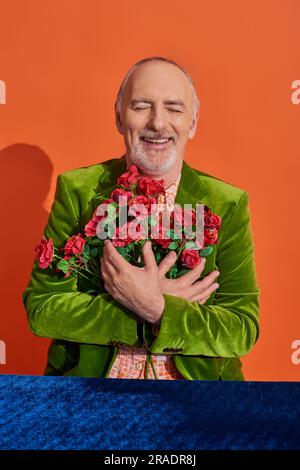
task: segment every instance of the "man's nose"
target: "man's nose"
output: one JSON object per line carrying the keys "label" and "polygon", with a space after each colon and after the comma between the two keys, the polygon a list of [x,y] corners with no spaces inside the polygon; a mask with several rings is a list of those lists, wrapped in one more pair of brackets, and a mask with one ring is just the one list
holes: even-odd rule
{"label": "man's nose", "polygon": [[166,117],[164,111],[161,107],[157,106],[159,107],[153,107],[152,110],[150,119],[148,125],[154,129],[155,130],[161,130],[165,128],[166,126]]}

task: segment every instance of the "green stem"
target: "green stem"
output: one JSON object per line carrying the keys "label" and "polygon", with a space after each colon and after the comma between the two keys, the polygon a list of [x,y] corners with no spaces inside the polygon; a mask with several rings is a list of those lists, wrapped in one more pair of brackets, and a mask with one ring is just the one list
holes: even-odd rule
{"label": "green stem", "polygon": [[178,259],[181,253],[184,249],[185,245],[185,243],[186,242],[182,241],[182,245],[179,249],[178,254],[177,252],[177,257]]}
{"label": "green stem", "polygon": [[[80,271],[74,267],[72,265],[72,271],[74,271],[84,277],[88,280],[90,281],[90,278],[86,276]],[[53,258],[57,258],[63,260],[65,259],[63,258],[58,255],[54,254]],[[84,268],[81,269],[88,271],[89,273],[89,271]],[[91,274],[93,274],[92,272]]]}

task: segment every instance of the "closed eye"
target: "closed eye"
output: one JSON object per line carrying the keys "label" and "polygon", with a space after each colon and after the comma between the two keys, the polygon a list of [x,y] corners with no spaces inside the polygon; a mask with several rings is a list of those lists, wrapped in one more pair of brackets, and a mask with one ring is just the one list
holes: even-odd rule
{"label": "closed eye", "polygon": [[[130,109],[137,110],[137,111],[139,110],[143,110],[150,109],[150,107],[135,107]],[[176,109],[171,108],[167,108],[169,111],[178,113],[182,113],[183,111]]]}
{"label": "closed eye", "polygon": [[182,113],[182,111],[177,109],[169,108],[167,109],[172,112],[177,112]]}
{"label": "closed eye", "polygon": [[149,105],[148,107],[134,107],[130,109],[137,110],[141,110],[150,109]]}

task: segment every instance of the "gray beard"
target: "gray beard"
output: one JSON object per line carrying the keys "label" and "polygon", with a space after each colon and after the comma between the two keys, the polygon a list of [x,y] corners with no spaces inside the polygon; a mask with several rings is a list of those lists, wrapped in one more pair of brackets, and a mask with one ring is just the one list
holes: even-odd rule
{"label": "gray beard", "polygon": [[171,170],[175,164],[177,159],[177,152],[175,146],[170,149],[166,151],[155,150],[151,151],[146,151],[143,146],[140,142],[133,144],[131,149],[130,156],[130,160],[132,164],[136,164],[142,171],[150,175],[155,176],[159,176]]}

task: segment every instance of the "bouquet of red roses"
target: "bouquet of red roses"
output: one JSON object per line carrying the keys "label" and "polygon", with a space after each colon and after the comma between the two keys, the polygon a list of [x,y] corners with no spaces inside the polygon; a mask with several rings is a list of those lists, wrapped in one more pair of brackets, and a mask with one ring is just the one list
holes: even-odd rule
{"label": "bouquet of red roses", "polygon": [[63,247],[54,247],[53,240],[43,237],[35,248],[37,262],[41,269],[55,270],[63,274],[65,278],[71,275],[78,274],[79,278],[89,281],[89,293],[96,294],[104,289],[104,285],[101,275],[100,261],[103,253],[104,239],[109,238],[118,252],[130,263],[139,267],[143,267],[142,246],[147,240],[151,240],[153,252],[158,265],[171,249],[177,252],[177,260],[167,274],[167,278],[178,278],[200,263],[202,257],[207,257],[213,250],[213,245],[218,243],[218,234],[221,224],[221,219],[217,214],[213,214],[205,204],[197,204],[197,208],[183,208],[176,203],[173,210],[169,211],[161,201],[165,195],[164,180],[157,180],[139,175],[137,165],[132,166],[117,179],[117,183],[109,198],[100,202],[91,219],[84,227],[84,233],[76,233],[68,239]]}

